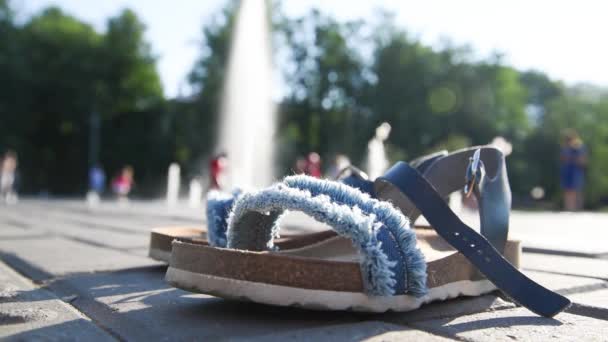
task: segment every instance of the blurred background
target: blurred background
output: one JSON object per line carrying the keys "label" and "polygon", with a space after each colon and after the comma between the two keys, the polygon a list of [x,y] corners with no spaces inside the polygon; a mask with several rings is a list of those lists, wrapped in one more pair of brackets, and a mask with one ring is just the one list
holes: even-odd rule
{"label": "blurred background", "polygon": [[[608,74],[604,71],[608,50],[603,42],[602,15],[607,10],[601,2],[513,1],[508,4],[482,1],[400,1],[271,1],[263,9],[269,38],[249,37],[255,30],[244,29],[244,44],[234,43],[239,1],[158,1],[0,0],[0,151],[4,156],[4,170],[14,170],[15,187],[22,196],[82,197],[91,187],[109,193],[110,183],[120,195],[120,181],[126,179],[134,198],[156,198],[166,195],[168,166],[175,162],[180,168],[179,187],[187,189],[190,179],[202,179],[204,189],[214,186],[208,179],[225,149],[220,142],[222,114],[227,108],[225,91],[240,83],[238,75],[229,83],[229,63],[240,63],[229,53],[239,45],[238,56],[259,56],[260,50],[268,50],[272,62],[271,75],[257,77],[272,99],[274,116],[259,118],[246,106],[235,107],[245,118],[268,121],[272,128],[274,178],[300,171],[297,163],[305,158],[311,174],[333,175],[336,166],[346,160],[355,165],[365,165],[380,124],[390,123],[390,134],[381,140],[388,163],[410,159],[434,151],[495,142],[513,152],[506,158],[516,208],[562,209],[568,202],[564,195],[573,188],[579,197],[574,209],[602,210],[608,203],[608,179],[603,173],[608,165]],[[244,94],[236,90],[231,101],[238,101]],[[575,175],[565,176],[570,168]]]}

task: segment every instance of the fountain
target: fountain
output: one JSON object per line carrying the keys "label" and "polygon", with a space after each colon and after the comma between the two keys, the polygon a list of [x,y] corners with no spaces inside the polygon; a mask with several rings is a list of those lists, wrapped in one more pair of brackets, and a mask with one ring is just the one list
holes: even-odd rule
{"label": "fountain", "polygon": [[385,152],[384,142],[388,137],[392,128],[386,121],[376,128],[375,136],[368,142],[368,152],[366,160],[366,168],[368,175],[372,180],[383,175],[384,171],[386,171],[389,166],[389,162]]}
{"label": "fountain", "polygon": [[226,179],[227,188],[238,187],[262,187],[270,184],[274,178],[274,152],[275,108],[271,97],[273,82],[273,75],[271,61],[271,47],[266,0],[248,0],[241,2],[234,28],[226,81],[222,101],[218,150],[226,153],[230,165]]}

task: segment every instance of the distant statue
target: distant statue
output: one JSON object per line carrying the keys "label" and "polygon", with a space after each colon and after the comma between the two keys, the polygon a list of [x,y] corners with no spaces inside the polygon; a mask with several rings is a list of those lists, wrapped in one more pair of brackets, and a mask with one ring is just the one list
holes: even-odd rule
{"label": "distant statue", "polygon": [[189,197],[188,204],[190,208],[194,208],[195,209],[200,207],[201,205],[202,195],[203,191],[203,187],[200,180],[197,178],[195,178],[190,181],[189,188]]}
{"label": "distant statue", "polygon": [[582,209],[583,205],[583,190],[585,174],[585,170],[587,165],[587,154],[586,149],[582,141],[576,132],[570,129],[565,131],[562,145],[560,153],[560,177],[563,194],[564,209],[568,211],[577,211]]}
{"label": "distant statue", "polygon": [[391,130],[391,126],[386,121],[376,128],[375,135],[368,143],[367,165],[366,169],[369,176],[372,180],[382,175],[389,167],[389,162],[386,153],[384,143],[389,137]]}
{"label": "distant statue", "polygon": [[172,163],[169,167],[168,171],[167,190],[166,198],[168,206],[173,206],[177,204],[179,196],[180,180],[180,166],[176,163]]}

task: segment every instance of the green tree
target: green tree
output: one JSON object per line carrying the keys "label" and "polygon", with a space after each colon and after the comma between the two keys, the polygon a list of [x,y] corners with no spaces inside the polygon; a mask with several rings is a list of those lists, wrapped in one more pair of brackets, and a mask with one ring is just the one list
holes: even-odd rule
{"label": "green tree", "polygon": [[167,115],[167,107],[164,100],[160,78],[156,69],[156,58],[153,54],[149,43],[145,41],[145,26],[132,10],[126,9],[116,16],[108,19],[107,28],[100,45],[100,54],[98,62],[98,84],[95,98],[91,99],[91,110],[98,110],[102,116],[101,131],[101,160],[107,170],[113,173],[126,164],[132,165],[135,169],[139,192],[146,194],[157,194],[162,191],[158,185],[163,181],[167,166],[173,159],[173,138]]}
{"label": "green tree", "polygon": [[292,150],[284,151],[283,158],[284,165],[291,165],[296,155],[303,155],[311,151],[315,151],[326,157],[339,153],[343,153],[355,158],[361,159],[360,152],[367,143],[366,134],[361,134],[364,128],[366,111],[361,100],[366,89],[367,81],[364,76],[366,67],[361,56],[351,45],[360,40],[361,22],[351,22],[343,24],[317,11],[311,11],[306,17],[289,21],[283,33],[286,37],[287,47],[291,52],[292,63],[286,77],[289,90],[283,104],[281,112],[280,132],[284,133],[281,137],[281,146],[292,145]]}
{"label": "green tree", "polygon": [[[89,116],[94,110],[102,114],[103,149],[102,162],[107,162],[112,170],[120,163],[136,163],[144,170],[150,169],[150,158],[140,153],[142,146],[139,141],[148,141],[147,149],[153,149],[154,145],[148,138],[154,131],[136,131],[133,127],[156,125],[161,117],[148,118],[146,122],[134,120],[141,113],[158,112],[164,100],[154,62],[143,39],[143,27],[132,12],[128,10],[110,21],[107,34],[98,33],[90,26],[54,7],[49,8],[32,17],[22,26],[8,25],[10,9],[3,1],[0,25],[8,43],[0,49],[0,68],[7,71],[7,81],[0,96],[0,112],[2,116],[2,129],[7,131],[0,138],[0,145],[15,149],[19,152],[24,191],[48,190],[54,193],[68,193],[83,192],[86,188],[89,153]],[[138,143],[116,143],[120,138],[115,134],[122,129],[125,136]],[[120,115],[130,118],[120,122],[130,122],[129,127],[122,126],[113,120]],[[137,145],[138,149],[129,150],[131,145]]]}
{"label": "green tree", "polygon": [[222,92],[229,54],[232,30],[238,5],[238,1],[229,1],[227,5],[203,27],[203,39],[201,45],[201,53],[189,75],[189,81],[194,93],[189,98],[176,100],[171,113],[175,128],[175,153],[178,160],[186,165],[191,172],[198,174],[206,167],[206,160],[213,151],[214,145],[217,138],[218,121]]}

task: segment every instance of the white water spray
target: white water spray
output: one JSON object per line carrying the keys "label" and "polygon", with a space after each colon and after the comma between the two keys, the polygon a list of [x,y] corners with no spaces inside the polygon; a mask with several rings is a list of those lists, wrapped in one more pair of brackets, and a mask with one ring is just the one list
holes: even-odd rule
{"label": "white water spray", "polygon": [[229,61],[227,78],[222,101],[220,135],[218,149],[226,153],[229,164],[226,186],[230,188],[235,186],[246,187],[260,187],[269,185],[274,180],[274,153],[275,107],[272,100],[273,75],[271,61],[271,49],[266,0],[242,0],[237,15]]}
{"label": "white water spray", "polygon": [[384,142],[389,136],[391,129],[391,125],[385,122],[376,128],[375,136],[368,142],[368,150],[366,170],[371,180],[373,180],[383,175],[384,171],[386,171],[389,165],[389,162],[385,151]]}

